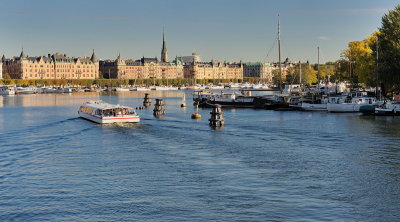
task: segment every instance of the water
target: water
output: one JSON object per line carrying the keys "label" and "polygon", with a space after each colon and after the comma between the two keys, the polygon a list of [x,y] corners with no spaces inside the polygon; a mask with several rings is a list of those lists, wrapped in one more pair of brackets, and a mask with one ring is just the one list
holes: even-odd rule
{"label": "water", "polygon": [[0,97],[0,187],[0,221],[400,221],[400,117],[367,117],[356,114],[336,114],[304,112],[283,112],[247,109],[224,109],[225,127],[216,131],[208,126],[209,109],[200,109],[202,120],[190,120],[190,115],[194,112],[189,91],[186,97],[188,106],[184,109],[180,108],[183,92],[152,92],[151,97],[165,98],[167,114],[165,118],[157,119],[152,116],[152,109],[138,110],[142,119],[140,124],[129,124],[102,126],[76,117],[77,109],[82,102],[92,99],[100,99],[112,103],[118,103],[134,107],[141,106],[144,94],[136,91],[116,94],[105,94],[87,93],[67,95],[32,95]]}

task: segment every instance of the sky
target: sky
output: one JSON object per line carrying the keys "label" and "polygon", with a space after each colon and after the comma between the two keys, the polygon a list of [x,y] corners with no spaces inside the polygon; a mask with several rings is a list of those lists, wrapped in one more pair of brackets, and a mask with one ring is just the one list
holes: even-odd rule
{"label": "sky", "polygon": [[395,7],[400,1],[390,0],[230,0],[153,0],[149,1],[137,0],[41,0],[37,1],[27,0],[0,0],[0,53],[7,57],[18,56],[23,48],[25,53],[32,57],[58,52],[76,57],[90,56],[94,48],[98,59],[115,59],[120,53],[123,58],[138,59],[142,57],[160,57],[162,42],[162,34],[164,29],[170,59],[180,56],[190,55],[193,51],[201,54],[203,62],[213,59],[222,61],[263,62],[278,61],[277,33],[278,13],[280,22],[282,59],[287,57],[292,61],[309,61],[316,64],[317,58],[317,47],[320,47],[320,63],[337,60],[349,41],[362,40],[380,27],[382,16]]}

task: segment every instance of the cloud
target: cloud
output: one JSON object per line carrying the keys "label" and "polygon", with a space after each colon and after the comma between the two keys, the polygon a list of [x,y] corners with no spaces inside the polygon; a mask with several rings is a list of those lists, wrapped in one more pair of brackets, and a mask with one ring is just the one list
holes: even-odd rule
{"label": "cloud", "polygon": [[330,40],[330,38],[326,36],[318,36],[319,41],[320,40],[325,40],[323,41]]}

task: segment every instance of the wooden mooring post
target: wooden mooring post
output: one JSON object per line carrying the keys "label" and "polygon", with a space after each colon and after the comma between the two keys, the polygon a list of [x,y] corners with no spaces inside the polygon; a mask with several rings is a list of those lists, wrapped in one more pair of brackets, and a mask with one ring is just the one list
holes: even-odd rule
{"label": "wooden mooring post", "polygon": [[143,102],[143,106],[146,108],[150,107],[152,102],[151,98],[149,97],[149,93],[145,93],[144,101]]}
{"label": "wooden mooring post", "polygon": [[214,106],[212,112],[210,112],[211,116],[209,120],[209,125],[213,127],[223,127],[224,123],[224,120],[222,115],[223,113],[220,105],[218,104]]}
{"label": "wooden mooring post", "polygon": [[156,99],[155,108],[154,106],[153,114],[154,116],[159,117],[165,115],[165,108],[163,99]]}

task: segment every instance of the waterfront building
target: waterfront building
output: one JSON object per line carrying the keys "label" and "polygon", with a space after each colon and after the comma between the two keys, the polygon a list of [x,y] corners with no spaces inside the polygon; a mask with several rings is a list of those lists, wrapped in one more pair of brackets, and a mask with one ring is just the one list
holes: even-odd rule
{"label": "waterfront building", "polygon": [[22,51],[19,57],[14,57],[10,59],[2,58],[3,64],[3,72],[8,74],[13,79],[95,79],[99,77],[99,62],[95,54],[94,49],[91,57],[69,57],[65,54],[57,53],[46,56],[30,57]]}
{"label": "waterfront building", "polygon": [[229,63],[213,60],[210,62],[195,62],[184,65],[184,78],[201,79],[243,79],[243,63]]}
{"label": "waterfront building", "polygon": [[[295,63],[290,62],[289,58],[286,58],[284,62],[281,63],[282,76],[282,80],[286,80],[286,76],[290,67],[293,67],[297,64],[293,64]],[[271,65],[273,65],[275,70],[279,71],[279,62],[276,62]]]}
{"label": "waterfront building", "polygon": [[3,74],[2,76],[3,71],[2,73],[3,67],[2,69],[3,65],[3,60],[5,60],[5,58],[4,53],[0,61],[0,79],[3,79]]}
{"label": "waterfront building", "polygon": [[276,68],[270,63],[267,63],[257,62],[255,63],[248,63],[244,64],[244,77],[251,77],[260,78],[260,80],[266,83],[272,83],[272,79],[273,75],[272,71]]}
{"label": "waterfront building", "polygon": [[122,79],[174,79],[183,78],[183,65],[180,59],[176,58],[173,62],[168,62],[168,53],[166,41],[163,32],[163,40],[161,52],[161,62],[156,58],[146,58],[144,57],[138,60],[124,59],[119,55],[116,60],[108,60],[100,61],[100,66],[99,64],[100,71],[105,78]]}
{"label": "waterfront building", "polygon": [[105,78],[124,79],[148,79],[152,78],[157,79],[174,79],[183,78],[183,66],[180,60],[175,60],[172,62],[159,62],[157,58],[146,58],[144,57],[139,60],[124,59],[119,55],[116,60],[110,60],[100,61],[100,71]]}
{"label": "waterfront building", "polygon": [[181,60],[184,64],[196,62],[201,62],[201,58],[200,54],[196,53],[192,53],[192,55],[190,56],[181,56],[177,57],[177,59]]}

